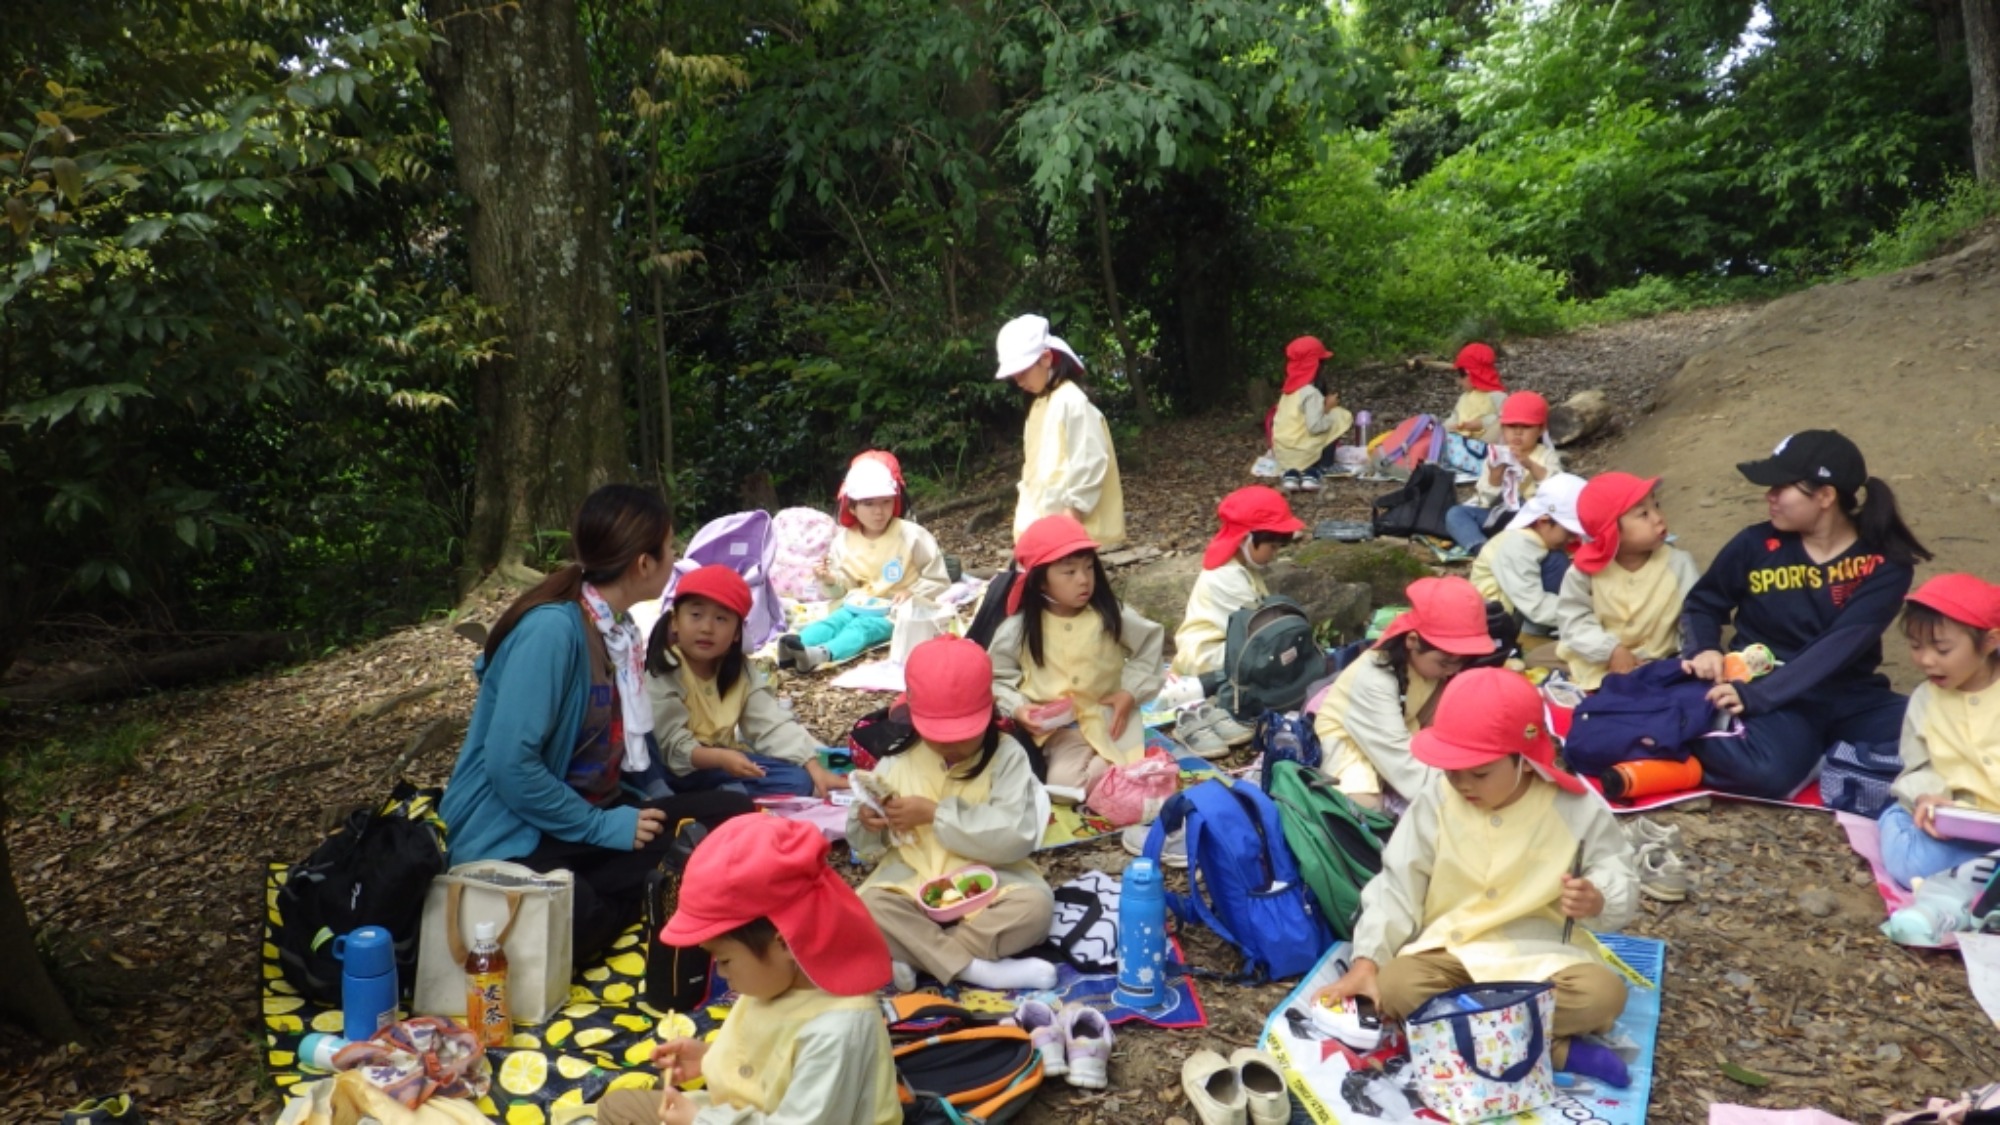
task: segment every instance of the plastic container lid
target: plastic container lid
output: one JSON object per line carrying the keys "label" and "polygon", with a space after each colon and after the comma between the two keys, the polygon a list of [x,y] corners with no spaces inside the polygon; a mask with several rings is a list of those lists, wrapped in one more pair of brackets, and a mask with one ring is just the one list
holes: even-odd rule
{"label": "plastic container lid", "polygon": [[395,971],[395,954],[392,937],[385,928],[370,925],[357,928],[336,940],[335,957],[343,963],[345,975],[363,978],[385,975]]}
{"label": "plastic container lid", "polygon": [[497,923],[490,921],[475,922],[474,933],[476,942],[484,944],[497,941],[498,931]]}

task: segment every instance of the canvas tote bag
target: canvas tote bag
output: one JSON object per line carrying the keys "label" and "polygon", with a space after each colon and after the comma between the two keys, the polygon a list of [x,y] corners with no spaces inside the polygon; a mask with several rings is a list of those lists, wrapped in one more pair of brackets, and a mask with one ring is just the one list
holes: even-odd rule
{"label": "canvas tote bag", "polygon": [[1413,1064],[1418,1073],[1417,1090],[1425,1105],[1456,1125],[1532,1111],[1556,1100],[1551,1052],[1554,1011],[1554,986],[1544,982],[1491,982],[1447,991],[1431,998],[1406,1020]]}
{"label": "canvas tote bag", "polygon": [[477,922],[496,922],[501,944],[508,963],[507,996],[511,1018],[518,1023],[540,1023],[568,1001],[573,957],[572,937],[573,875],[565,870],[539,872],[512,862],[489,860],[460,864],[432,881],[424,907],[413,1012],[423,1015],[441,1015],[464,1020],[467,996],[463,967]]}

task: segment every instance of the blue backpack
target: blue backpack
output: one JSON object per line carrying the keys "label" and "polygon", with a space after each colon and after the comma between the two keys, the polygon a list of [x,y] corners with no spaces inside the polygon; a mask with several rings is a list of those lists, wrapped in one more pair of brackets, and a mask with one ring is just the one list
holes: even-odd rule
{"label": "blue backpack", "polygon": [[1158,863],[1167,834],[1185,827],[1191,894],[1168,894],[1167,903],[1181,922],[1199,921],[1238,949],[1244,957],[1244,979],[1284,979],[1310,970],[1334,940],[1287,844],[1277,806],[1256,787],[1211,779],[1169,798],[1148,837],[1144,854]]}
{"label": "blue backpack", "polygon": [[1252,745],[1262,756],[1259,786],[1267,795],[1271,793],[1275,766],[1282,761],[1294,762],[1307,769],[1317,770],[1322,757],[1322,750],[1311,718],[1294,711],[1267,710],[1259,717],[1253,730]]}
{"label": "blue backpack", "polygon": [[1711,684],[1686,675],[1674,659],[1651,661],[1630,673],[1606,675],[1597,691],[1576,707],[1564,746],[1565,758],[1571,769],[1591,776],[1603,775],[1622,762],[1646,759],[1687,760],[1694,742],[1710,734],[1716,711],[1705,699]]}

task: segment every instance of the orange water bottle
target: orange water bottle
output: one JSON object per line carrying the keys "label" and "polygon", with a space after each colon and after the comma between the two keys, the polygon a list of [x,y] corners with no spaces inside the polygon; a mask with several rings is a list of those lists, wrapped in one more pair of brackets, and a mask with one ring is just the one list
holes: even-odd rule
{"label": "orange water bottle", "polygon": [[505,1045],[512,1031],[507,996],[507,959],[497,939],[497,925],[492,922],[479,922],[474,925],[475,942],[463,965],[467,986],[467,1005],[466,1024],[484,1047],[500,1047]]}

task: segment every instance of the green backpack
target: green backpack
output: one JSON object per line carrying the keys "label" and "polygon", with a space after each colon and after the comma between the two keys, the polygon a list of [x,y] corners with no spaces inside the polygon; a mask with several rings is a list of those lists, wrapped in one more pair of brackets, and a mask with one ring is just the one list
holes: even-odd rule
{"label": "green backpack", "polygon": [[1292,761],[1280,761],[1274,766],[1269,795],[1278,807],[1285,839],[1296,859],[1304,880],[1319,904],[1322,913],[1338,939],[1351,938],[1363,886],[1382,869],[1381,854],[1395,822],[1385,814],[1363,808],[1335,788],[1323,774]]}

